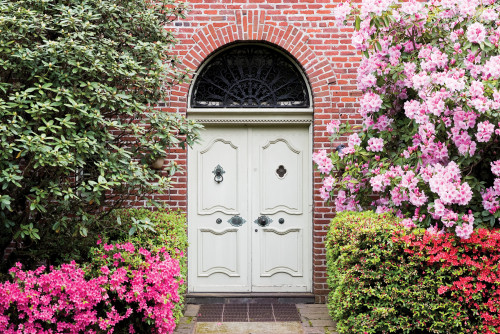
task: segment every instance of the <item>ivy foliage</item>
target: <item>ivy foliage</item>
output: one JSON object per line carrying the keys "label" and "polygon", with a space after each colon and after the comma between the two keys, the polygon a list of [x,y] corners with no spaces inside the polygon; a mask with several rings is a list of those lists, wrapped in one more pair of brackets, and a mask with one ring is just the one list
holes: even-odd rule
{"label": "ivy foliage", "polygon": [[171,53],[176,37],[164,27],[185,14],[185,6],[172,0],[0,0],[0,225],[3,247],[13,239],[23,242],[25,248],[35,247],[42,248],[43,241],[51,235],[86,236],[93,222],[102,212],[101,208],[119,206],[132,195],[134,199],[166,190],[176,166],[172,161],[165,173],[150,168],[151,161],[166,154],[169,149],[190,145],[196,141],[200,126],[176,113],[167,113],[151,106],[160,105],[167,100],[170,86],[186,79],[186,72],[179,69],[179,62]]}

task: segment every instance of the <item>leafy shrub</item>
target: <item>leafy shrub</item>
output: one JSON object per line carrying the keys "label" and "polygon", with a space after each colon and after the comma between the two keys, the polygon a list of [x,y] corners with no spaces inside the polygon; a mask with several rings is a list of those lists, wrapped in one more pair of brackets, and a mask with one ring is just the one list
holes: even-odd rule
{"label": "leafy shrub", "polygon": [[364,54],[358,70],[358,88],[363,91],[358,110],[362,120],[362,130],[351,134],[353,128],[337,119],[326,127],[336,141],[343,135],[344,148],[329,152],[322,150],[313,156],[319,170],[324,176],[324,183],[319,195],[325,200],[333,199],[337,212],[372,209],[381,212],[391,211],[404,219],[405,226],[429,228],[433,232],[448,230],[465,239],[469,237],[475,227],[494,227],[500,223],[500,57],[498,24],[500,5],[499,1],[400,1],[394,0],[370,1],[360,4],[356,1],[343,2],[335,11],[338,23],[341,27],[347,19],[354,24],[352,39],[353,45]]}
{"label": "leafy shrub", "polygon": [[0,0],[0,219],[2,238],[1,251],[13,239],[23,242],[25,249],[34,250],[34,257],[43,258],[43,252],[53,248],[53,234],[70,245],[77,235],[86,236],[103,207],[117,208],[128,198],[148,198],[151,194],[164,192],[176,167],[173,161],[163,172],[150,168],[150,163],[172,148],[184,148],[196,140],[200,126],[180,114],[167,112],[153,106],[168,100],[169,86],[185,79],[185,71],[178,68],[179,62],[170,50],[177,40],[164,26],[185,14],[184,4],[171,0],[78,0],[56,1],[22,0]]}
{"label": "leafy shrub", "polygon": [[[392,239],[394,234],[411,233],[401,227],[400,221],[388,213],[378,214],[371,212],[354,213],[350,212],[339,213],[332,221],[326,244],[327,251],[328,281],[331,290],[328,303],[331,316],[338,322],[337,327],[341,333],[465,333],[471,326],[466,310],[460,301],[438,293],[439,288],[445,283],[447,276],[443,276],[422,258],[418,258],[405,251],[407,243]],[[422,236],[423,232],[416,230],[414,236]]]}

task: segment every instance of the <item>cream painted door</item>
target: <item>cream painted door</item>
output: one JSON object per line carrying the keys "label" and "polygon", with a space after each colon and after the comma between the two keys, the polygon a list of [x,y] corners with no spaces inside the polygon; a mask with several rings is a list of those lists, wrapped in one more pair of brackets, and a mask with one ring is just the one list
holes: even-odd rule
{"label": "cream painted door", "polygon": [[[312,241],[311,230],[312,222],[311,209],[312,203],[311,182],[310,135],[308,126],[217,126],[207,127],[202,136],[203,141],[188,152],[188,234],[190,246],[188,252],[188,284],[190,292],[309,292],[312,288]],[[215,173],[218,165],[224,171],[219,178]]]}

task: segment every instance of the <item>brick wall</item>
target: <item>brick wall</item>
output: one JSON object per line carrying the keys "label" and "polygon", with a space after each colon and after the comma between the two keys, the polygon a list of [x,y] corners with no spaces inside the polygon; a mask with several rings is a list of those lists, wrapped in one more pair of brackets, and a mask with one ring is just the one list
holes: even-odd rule
{"label": "brick wall", "polygon": [[[194,72],[210,54],[226,45],[242,41],[258,41],[276,46],[291,55],[303,69],[312,89],[314,108],[314,151],[337,146],[340,142],[331,144],[326,134],[326,125],[333,119],[354,122],[361,122],[354,113],[357,99],[360,94],[356,89],[356,69],[361,57],[350,44],[349,30],[342,30],[336,27],[333,15],[333,9],[337,4],[330,0],[251,0],[247,1],[215,0],[189,0],[191,10],[186,20],[176,22],[166,29],[174,30],[179,40],[175,51],[186,66]],[[313,280],[314,291],[317,302],[324,302],[327,293],[324,242],[329,220],[333,217],[334,213],[331,205],[326,205],[318,195],[321,181],[319,173],[315,172],[314,177]],[[186,210],[187,204],[186,188],[187,176],[183,174],[175,179],[176,185],[165,195],[158,195],[158,200],[164,201],[176,208]],[[189,84],[181,84],[172,89],[169,104],[158,106],[166,111],[174,110],[186,113]],[[171,151],[169,158],[174,160],[186,170],[186,151]]]}

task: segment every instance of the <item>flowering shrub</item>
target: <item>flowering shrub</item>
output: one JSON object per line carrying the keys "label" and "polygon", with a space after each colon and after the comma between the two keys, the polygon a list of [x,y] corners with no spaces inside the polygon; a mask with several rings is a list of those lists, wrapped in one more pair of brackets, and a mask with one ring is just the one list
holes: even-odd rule
{"label": "flowering shrub", "polygon": [[440,286],[438,290],[438,294],[462,306],[462,315],[466,316],[473,330],[483,334],[500,333],[500,230],[477,229],[468,239],[459,241],[450,233],[437,236],[426,233],[418,235],[405,233],[395,236],[394,241],[399,242],[404,241],[407,246],[406,252],[416,261],[418,260],[432,268],[428,275],[440,277]]}
{"label": "flowering shrub", "polygon": [[[180,274],[179,279],[185,280],[187,276],[187,260],[186,253],[188,245],[186,218],[184,214],[166,209],[160,208],[155,211],[142,208],[132,208],[115,210],[104,220],[100,222],[106,231],[107,240],[120,242],[125,241],[132,243],[137,248],[144,248],[154,252],[160,249],[167,251],[172,259],[178,260],[180,265]],[[175,304],[174,313],[175,319],[180,319],[184,305],[184,296],[186,289],[186,284],[180,284],[178,293],[179,297],[179,302]],[[154,229],[145,229],[141,231],[137,231],[131,235],[134,220],[148,221]],[[119,217],[120,224],[112,224],[118,220]]]}
{"label": "flowering shrub", "polygon": [[452,233],[436,235],[421,229],[408,230],[401,227],[401,222],[389,213],[375,214],[371,212],[342,212],[332,221],[326,244],[327,256],[328,283],[331,290],[328,302],[330,313],[336,322],[339,333],[472,333],[480,334],[500,333],[500,238],[500,230],[476,229],[468,240],[461,240]]}
{"label": "flowering shrub", "polygon": [[[353,19],[355,27],[352,40],[357,49],[363,52],[363,58],[358,70],[358,87],[363,91],[359,111],[363,121],[362,130],[348,137],[345,147],[328,154],[325,150],[315,153],[313,158],[324,178],[324,184],[319,193],[324,200],[330,200],[335,193],[335,211],[373,209],[379,212],[392,212],[403,219],[406,227],[425,227],[434,232],[450,231],[464,239],[469,238],[476,226],[495,226],[500,218],[500,79],[500,57],[499,48],[500,32],[499,3],[494,1],[432,1],[425,3],[411,1],[399,4],[393,0],[367,0],[360,6],[344,3],[335,10],[339,24],[344,24],[347,18]],[[335,141],[344,133],[353,131],[350,125],[334,120],[327,128]]]}
{"label": "flowering shrub", "polygon": [[440,283],[432,273],[425,275],[425,262],[412,260],[410,256],[404,252],[405,246],[404,242],[394,243],[391,239],[394,232],[401,229],[397,219],[388,213],[378,215],[371,212],[356,213],[352,212],[343,212],[332,220],[326,243],[328,282],[331,291],[329,295],[328,306],[331,316],[337,323],[337,330],[342,333],[465,333],[465,324],[466,318],[459,304],[438,294]]}
{"label": "flowering shrub", "polygon": [[[90,261],[79,265],[74,262],[61,265],[59,269],[51,267],[47,273],[44,266],[34,271],[23,271],[19,263],[10,270],[13,279],[0,284],[0,333],[76,333],[80,332],[91,333],[167,333],[172,332],[183,308],[183,295],[186,287],[184,283],[187,270],[185,252],[187,248],[186,220],[183,214],[162,209],[155,211],[143,209],[116,210],[97,224],[105,234],[90,252]],[[147,226],[151,228],[134,231],[133,227]],[[140,221],[144,224],[133,224]]]}
{"label": "flowering shrub", "polygon": [[85,269],[91,278],[86,278],[85,271],[74,263],[62,265],[60,269],[50,268],[49,273],[44,273],[45,268],[41,267],[34,271],[22,271],[20,263],[10,270],[14,281],[0,284],[0,333],[113,333],[114,331],[131,333],[140,332],[171,333],[175,327],[173,312],[175,305],[179,300],[178,289],[183,282],[178,279],[180,272],[179,262],[171,258],[164,248],[152,253],[142,248],[136,249],[132,243],[116,244],[105,244],[95,250],[95,262]]}

